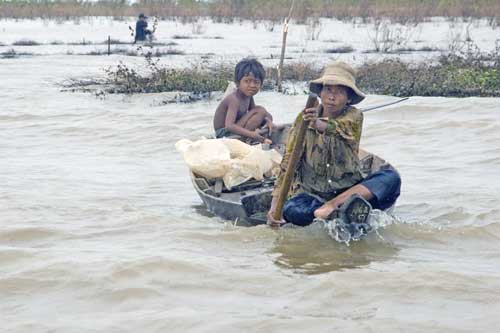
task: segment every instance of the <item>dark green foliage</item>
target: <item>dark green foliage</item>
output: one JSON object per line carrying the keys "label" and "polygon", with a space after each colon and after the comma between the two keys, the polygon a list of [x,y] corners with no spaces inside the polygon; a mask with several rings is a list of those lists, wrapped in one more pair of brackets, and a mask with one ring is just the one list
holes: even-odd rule
{"label": "dark green foliage", "polygon": [[471,43],[465,43],[464,47],[451,54],[441,56],[436,63],[423,63],[415,65],[405,63],[399,60],[387,60],[380,62],[366,64],[358,68],[358,82],[360,87],[370,93],[400,96],[451,96],[456,97],[479,96],[500,96],[500,44],[491,53],[482,53]]}
{"label": "dark green foliage", "polygon": [[205,93],[215,91],[220,91],[226,88],[228,81],[232,80],[232,73],[224,68],[211,68],[195,66],[191,68],[177,69],[163,67],[158,64],[158,60],[153,60],[149,54],[146,57],[148,65],[149,73],[141,74],[135,69],[129,67],[121,63],[115,68],[110,68],[106,70],[108,81],[107,83],[113,86],[109,92],[122,93],[144,93],[163,92],[178,91],[198,93]]}
{"label": "dark green foliage", "polygon": [[357,85],[366,92],[386,95],[405,96],[411,95],[415,78],[415,72],[408,69],[408,65],[398,60],[387,60],[380,62],[375,62],[366,64],[358,68]]}
{"label": "dark green foliage", "polygon": [[400,96],[451,96],[456,97],[479,96],[500,96],[500,69],[492,67],[482,67],[460,66],[456,64],[444,64],[440,63],[432,65],[422,64],[414,67],[398,60],[387,60],[382,62],[363,65],[358,70],[358,81],[361,88],[370,93]]}
{"label": "dark green foliage", "polygon": [[151,90],[156,92],[165,91],[181,91],[198,93],[203,92],[220,91],[225,89],[228,81],[224,74],[220,72],[219,73],[197,68],[191,69],[171,69],[163,68],[151,76],[148,84]]}
{"label": "dark green foliage", "polygon": [[[320,76],[321,70],[317,65],[312,63],[299,62],[297,63],[285,63],[283,70],[283,80],[298,81],[310,81]],[[269,80],[268,84],[274,86],[277,78],[277,70],[274,66],[266,69],[266,76]]]}

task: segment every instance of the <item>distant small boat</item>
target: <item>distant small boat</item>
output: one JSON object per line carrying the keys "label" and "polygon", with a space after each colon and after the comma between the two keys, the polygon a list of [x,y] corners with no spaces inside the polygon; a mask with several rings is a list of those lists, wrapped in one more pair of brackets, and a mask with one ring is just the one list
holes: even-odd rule
{"label": "distant small boat", "polygon": [[[266,224],[266,216],[271,204],[272,194],[275,178],[265,178],[261,181],[251,180],[244,183],[229,190],[225,189],[221,180],[215,181],[208,181],[204,178],[191,173],[192,182],[195,189],[208,211],[224,219],[234,221],[248,225]],[[362,171],[366,176],[387,166],[387,162],[381,158],[375,155],[360,149],[359,156],[361,161]],[[272,141],[278,143],[272,147],[283,153],[285,145],[290,129],[290,125],[286,125],[273,134]]]}

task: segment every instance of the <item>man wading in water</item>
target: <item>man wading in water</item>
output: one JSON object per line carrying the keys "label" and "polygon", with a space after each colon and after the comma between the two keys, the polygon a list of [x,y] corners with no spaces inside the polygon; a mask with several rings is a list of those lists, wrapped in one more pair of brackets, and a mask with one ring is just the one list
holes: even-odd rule
{"label": "man wading in water", "polygon": [[139,15],[139,19],[136,23],[135,35],[135,39],[134,43],[138,41],[145,41],[147,37],[151,37],[152,33],[151,31],[147,29],[148,24],[147,21],[147,17],[142,13],[140,14]]}

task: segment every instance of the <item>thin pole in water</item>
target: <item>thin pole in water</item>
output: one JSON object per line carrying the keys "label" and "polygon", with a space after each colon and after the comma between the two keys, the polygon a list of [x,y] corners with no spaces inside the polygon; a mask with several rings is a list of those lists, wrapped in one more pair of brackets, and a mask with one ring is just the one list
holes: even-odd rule
{"label": "thin pole in water", "polygon": [[111,52],[110,49],[110,44],[111,42],[109,34],[108,36],[108,56],[109,56]]}
{"label": "thin pole in water", "polygon": [[284,58],[285,56],[286,42],[288,30],[288,24],[291,18],[292,13],[294,6],[294,0],[293,0],[287,17],[284,22],[283,28],[282,45],[279,66],[278,64],[277,71],[277,86],[278,92],[282,92],[282,87],[283,67]]}

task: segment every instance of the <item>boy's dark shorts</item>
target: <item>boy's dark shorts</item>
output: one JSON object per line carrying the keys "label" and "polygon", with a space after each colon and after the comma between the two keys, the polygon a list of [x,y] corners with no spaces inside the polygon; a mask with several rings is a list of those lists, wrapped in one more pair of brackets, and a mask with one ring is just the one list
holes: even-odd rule
{"label": "boy's dark shorts", "polygon": [[[400,194],[401,179],[398,173],[394,168],[391,167],[386,169],[380,170],[366,177],[358,183],[364,185],[375,196],[369,201],[373,208],[383,210],[393,206]],[[286,221],[297,225],[304,226],[309,225],[314,219],[314,211],[324,204],[324,200],[316,196],[306,193],[300,193],[287,201],[284,206],[283,212],[283,216]]]}
{"label": "boy's dark shorts", "polygon": [[220,128],[216,130],[215,129],[215,134],[216,138],[221,138],[231,136],[235,134],[229,131],[224,128]]}

